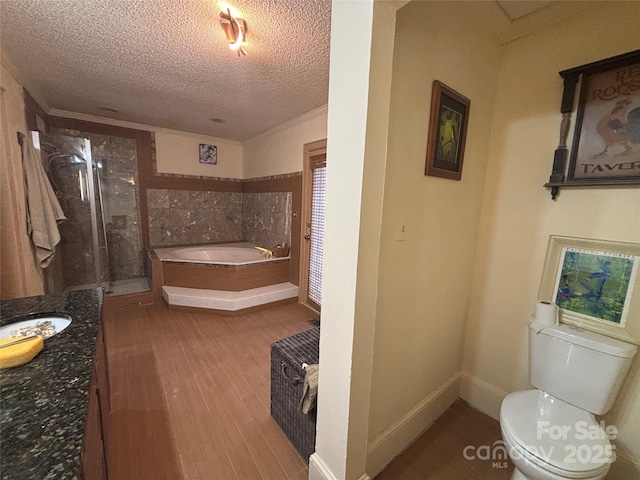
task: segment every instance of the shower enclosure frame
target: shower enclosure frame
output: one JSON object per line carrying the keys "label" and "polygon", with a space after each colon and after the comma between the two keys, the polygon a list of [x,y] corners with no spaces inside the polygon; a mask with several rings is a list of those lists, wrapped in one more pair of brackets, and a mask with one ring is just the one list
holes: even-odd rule
{"label": "shower enclosure frame", "polygon": [[[86,186],[89,205],[89,210],[91,221],[93,268],[95,277],[95,281],[85,285],[94,285],[100,287],[108,287],[109,283],[102,280],[102,274],[98,226],[98,213],[96,203],[96,192],[99,196],[99,200],[101,204],[101,212],[100,219],[105,236],[104,241],[104,245],[107,261],[109,257],[106,235],[106,226],[104,220],[104,212],[100,179],[98,168],[95,169],[95,178],[94,175],[94,164],[91,152],[91,144],[89,139],[80,137],[75,137],[66,135],[48,134],[41,135],[48,136],[75,138],[82,140],[82,159],[84,162],[85,170],[78,171],[86,175],[84,182]],[[41,151],[41,140],[39,131],[30,131],[35,148]],[[52,277],[52,272],[48,267],[45,272],[50,293],[55,290]],[[79,176],[80,191],[82,196],[82,178]],[[96,191],[96,182],[98,183]],[[80,158],[77,154],[76,157]]]}
{"label": "shower enclosure frame", "polygon": [[[87,188],[90,201],[90,209],[92,230],[94,265],[94,269],[97,285],[102,285],[102,271],[100,267],[100,255],[98,239],[98,235],[96,199],[96,188],[95,188],[93,168],[94,167],[91,152],[91,145],[89,139],[84,138],[84,149],[88,180],[87,181]],[[104,220],[104,210],[101,209],[102,214],[101,219],[103,227],[103,232],[107,232]],[[105,249],[107,249],[107,259],[109,258],[108,251],[108,245],[105,237]],[[100,203],[103,204],[102,200],[100,187],[98,186],[100,193]],[[96,177],[99,183],[99,178],[96,167]]]}
{"label": "shower enclosure frame", "polygon": [[165,188],[159,185],[170,184],[178,185],[189,179],[177,178],[167,178],[155,175],[155,171],[153,155],[153,141],[151,132],[121,126],[111,125],[64,117],[48,116],[48,124],[50,128],[58,128],[76,130],[94,134],[133,139],[136,143],[137,157],[139,203],[141,222],[142,247],[146,249],[150,248],[148,223],[145,219],[148,214],[146,188]]}

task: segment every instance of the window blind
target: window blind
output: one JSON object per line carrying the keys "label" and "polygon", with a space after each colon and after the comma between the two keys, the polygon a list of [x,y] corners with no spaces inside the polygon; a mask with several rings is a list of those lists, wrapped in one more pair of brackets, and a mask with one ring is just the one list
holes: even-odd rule
{"label": "window blind", "polygon": [[322,154],[323,162],[318,162],[313,170],[311,228],[310,243],[309,290],[308,295],[310,300],[321,306],[322,274],[323,248],[324,232],[325,208],[326,176],[326,156]]}

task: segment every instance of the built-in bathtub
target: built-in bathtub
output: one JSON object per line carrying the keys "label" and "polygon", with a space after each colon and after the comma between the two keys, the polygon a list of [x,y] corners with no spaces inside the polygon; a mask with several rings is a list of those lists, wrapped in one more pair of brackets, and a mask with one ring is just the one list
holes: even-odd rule
{"label": "built-in bathtub", "polygon": [[284,300],[297,298],[297,286],[289,283],[289,257],[280,258],[269,257],[249,243],[238,243],[209,245],[190,247],[172,247],[155,249],[155,253],[162,263],[163,279],[163,296],[169,305],[203,308],[225,311],[238,311],[257,306]]}
{"label": "built-in bathtub", "polygon": [[255,248],[256,246],[250,243],[244,242],[240,243],[220,244],[189,247],[168,248],[156,249],[156,253],[163,262],[193,263],[200,264],[228,266],[243,266],[288,261],[289,257],[283,258],[267,257],[265,253]]}

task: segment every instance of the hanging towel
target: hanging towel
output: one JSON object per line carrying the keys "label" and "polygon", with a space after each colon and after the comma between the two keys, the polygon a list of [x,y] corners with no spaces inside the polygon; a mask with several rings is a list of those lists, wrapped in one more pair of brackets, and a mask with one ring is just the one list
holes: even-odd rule
{"label": "hanging towel", "polygon": [[22,143],[22,155],[25,185],[25,191],[27,212],[27,232],[30,237],[35,248],[36,261],[41,268],[46,268],[53,258],[56,246],[61,239],[57,223],[66,219],[66,218],[44,170],[39,154],[33,146],[31,138],[25,136]]}
{"label": "hanging towel", "polygon": [[313,364],[311,365],[307,365],[305,369],[306,373],[303,388],[303,394],[300,403],[300,410],[305,414],[309,414],[316,406],[318,388],[319,364]]}

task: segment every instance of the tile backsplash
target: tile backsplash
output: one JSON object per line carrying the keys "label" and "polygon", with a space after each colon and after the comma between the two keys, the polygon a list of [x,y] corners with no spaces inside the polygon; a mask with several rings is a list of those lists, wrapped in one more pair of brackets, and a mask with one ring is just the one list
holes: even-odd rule
{"label": "tile backsplash", "polygon": [[291,243],[292,197],[291,192],[266,192],[264,193],[244,193],[242,198],[243,212],[242,231],[244,240],[269,249],[282,242]]}
{"label": "tile backsplash", "polygon": [[291,232],[292,194],[288,192],[253,193],[147,189],[147,195],[150,243],[152,246],[186,244],[193,244],[246,241],[271,247],[283,241],[290,243]]}

